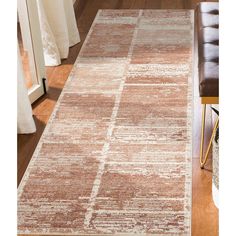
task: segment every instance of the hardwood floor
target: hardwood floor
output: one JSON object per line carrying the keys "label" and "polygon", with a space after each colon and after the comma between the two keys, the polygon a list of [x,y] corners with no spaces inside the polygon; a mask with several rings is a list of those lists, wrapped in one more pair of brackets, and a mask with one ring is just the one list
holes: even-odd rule
{"label": "hardwood floor", "polygon": [[[47,67],[47,76],[49,87],[48,93],[33,104],[33,110],[37,131],[35,134],[25,135],[18,135],[17,139],[18,141],[17,147],[18,151],[18,178],[17,183],[19,183],[25,171],[38,142],[50,116],[63,87],[73,66],[73,65],[96,14],[98,9],[135,9],[139,8],[148,9],[194,9],[199,0],[80,0],[75,10],[76,14],[77,22],[81,38],[81,42],[75,46],[71,47],[68,59],[62,61],[62,65],[55,67]],[[212,175],[211,159],[207,162],[206,169],[201,170],[199,166],[199,157],[201,114],[201,107],[197,94],[194,98],[194,129],[193,138],[194,142],[193,153],[193,176],[192,199],[192,236],[214,236],[218,235],[218,211],[213,202],[211,189],[212,187],[212,183],[211,179]],[[209,115],[206,127],[207,131],[206,135],[209,137],[211,129],[211,120]],[[195,84],[193,89],[197,90],[197,84]]]}

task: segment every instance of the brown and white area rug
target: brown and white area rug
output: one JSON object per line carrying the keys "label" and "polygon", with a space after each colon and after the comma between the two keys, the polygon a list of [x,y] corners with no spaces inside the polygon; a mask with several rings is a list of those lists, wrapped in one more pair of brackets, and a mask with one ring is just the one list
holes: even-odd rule
{"label": "brown and white area rug", "polygon": [[18,234],[77,235],[149,235],[191,235],[191,147],[192,59],[193,37],[193,12],[188,10],[100,10],[97,15],[64,89],[18,189]]}

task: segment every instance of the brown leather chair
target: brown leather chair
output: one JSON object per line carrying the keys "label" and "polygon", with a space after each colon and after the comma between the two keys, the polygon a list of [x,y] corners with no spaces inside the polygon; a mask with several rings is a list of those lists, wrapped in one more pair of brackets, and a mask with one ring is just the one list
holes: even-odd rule
{"label": "brown leather chair", "polygon": [[218,2],[202,2],[198,4],[195,13],[195,27],[196,37],[198,41],[198,63],[199,85],[199,92],[203,106],[202,117],[202,132],[201,137],[200,158],[200,162],[201,168],[203,168],[207,160],[210,148],[216,131],[218,127],[219,120],[216,121],[208,147],[204,157],[203,151],[204,137],[205,126],[206,104],[219,104],[219,6]]}

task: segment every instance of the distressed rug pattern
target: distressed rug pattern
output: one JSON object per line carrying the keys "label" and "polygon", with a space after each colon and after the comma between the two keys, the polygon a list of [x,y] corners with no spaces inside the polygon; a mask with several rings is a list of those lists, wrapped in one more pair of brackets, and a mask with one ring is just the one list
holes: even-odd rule
{"label": "distressed rug pattern", "polygon": [[192,171],[191,167],[192,123],[192,77],[193,35],[193,12],[189,10],[99,10],[70,75],[18,189],[18,234],[96,235],[114,234],[131,235],[137,234],[174,235],[191,235],[191,193]]}

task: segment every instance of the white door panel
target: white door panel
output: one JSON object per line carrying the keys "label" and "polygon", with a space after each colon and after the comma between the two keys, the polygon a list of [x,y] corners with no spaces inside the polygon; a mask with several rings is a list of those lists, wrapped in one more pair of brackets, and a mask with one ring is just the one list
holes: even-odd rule
{"label": "white door panel", "polygon": [[44,62],[42,42],[38,15],[37,2],[36,0],[18,0],[18,13],[20,25],[21,37],[21,48],[23,64],[25,64],[25,70],[26,78],[28,86],[28,93],[31,104],[35,101],[45,93],[45,88],[47,89],[45,66]]}

